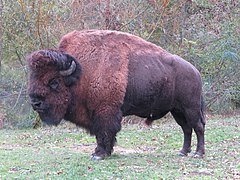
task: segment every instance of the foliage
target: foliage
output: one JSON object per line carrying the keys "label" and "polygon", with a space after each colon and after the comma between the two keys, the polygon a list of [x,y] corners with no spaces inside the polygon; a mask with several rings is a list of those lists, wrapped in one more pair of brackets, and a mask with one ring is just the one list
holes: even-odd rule
{"label": "foliage", "polygon": [[[209,118],[208,125],[206,131],[206,156],[202,159],[196,159],[192,157],[182,157],[175,155],[180,148],[183,137],[180,127],[173,120],[166,123],[154,122],[152,129],[145,128],[140,125],[125,125],[118,136],[118,143],[112,156],[102,161],[94,161],[90,160],[90,155],[95,147],[95,138],[88,136],[85,132],[80,129],[64,124],[57,128],[53,127],[48,127],[36,130],[32,129],[16,130],[2,129],[0,139],[0,179],[7,179],[46,179],[146,179],[240,179],[239,133],[239,116],[229,118],[219,117]],[[194,135],[193,140],[193,148],[196,148],[196,138]]]}
{"label": "foliage", "polygon": [[4,108],[8,115],[8,121],[6,122],[8,126],[31,126],[31,115],[32,113],[28,102],[28,98],[26,94],[27,78],[27,69],[25,63],[25,56],[30,52],[37,49],[53,47],[56,43],[56,39],[52,32],[50,26],[56,19],[55,12],[53,8],[54,3],[48,3],[45,1],[26,1],[18,0],[20,1],[11,0],[9,1],[3,1],[3,25],[4,29],[3,34],[3,67],[1,71],[0,82],[0,100]]}
{"label": "foliage", "polygon": [[[202,74],[205,85],[205,95],[208,106],[210,110],[220,112],[225,112],[231,111],[238,107],[240,102],[239,95],[240,94],[239,89],[240,84],[238,79],[240,78],[240,53],[240,38],[239,34],[240,32],[237,28],[237,26],[240,22],[236,15],[240,13],[239,8],[239,3],[236,1],[227,1],[225,2],[219,2],[214,5],[210,3],[200,6],[190,17],[186,26],[191,27],[187,30],[196,32],[191,34],[186,37],[186,41],[189,45],[189,54],[191,58],[196,60],[189,60],[199,68]],[[188,40],[190,37],[191,41]],[[203,23],[196,23],[201,22]]]}
{"label": "foliage", "polygon": [[212,0],[195,0],[197,1],[185,0],[121,0],[117,1],[111,0],[98,1],[78,0],[58,0],[54,1],[40,0],[1,0],[2,28],[1,28],[3,36],[1,36],[3,53],[2,54],[0,84],[0,106],[4,108],[8,115],[8,125],[15,125],[20,123],[20,126],[31,125],[32,118],[35,117],[30,109],[26,93],[27,79],[27,70],[25,60],[26,55],[32,51],[45,48],[55,48],[61,36],[75,29],[79,30],[86,29],[106,29],[119,30],[132,33],[163,47],[172,53],[180,55],[193,64],[199,69],[202,74],[204,83],[204,92],[207,106],[209,111],[217,113],[224,113],[231,112],[239,108],[240,100],[239,92],[240,86],[239,81],[240,41],[239,20],[240,6],[237,0],[220,1]]}

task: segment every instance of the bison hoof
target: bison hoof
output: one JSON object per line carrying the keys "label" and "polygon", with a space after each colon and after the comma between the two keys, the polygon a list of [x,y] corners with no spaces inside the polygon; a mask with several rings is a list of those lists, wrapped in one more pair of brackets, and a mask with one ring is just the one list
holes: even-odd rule
{"label": "bison hoof", "polygon": [[178,155],[181,156],[188,156],[188,152],[189,153],[192,151],[189,149],[187,150],[183,150],[179,151]]}
{"label": "bison hoof", "polygon": [[103,160],[105,158],[101,156],[96,156],[92,155],[91,158],[91,160]]}
{"label": "bison hoof", "polygon": [[199,158],[199,159],[203,158],[203,153],[195,152],[197,153],[194,153],[193,157],[195,158]]}
{"label": "bison hoof", "polygon": [[187,156],[188,154],[184,152],[180,151],[179,150],[178,156]]}
{"label": "bison hoof", "polygon": [[104,160],[107,155],[104,154],[98,155],[94,153],[94,154],[91,155],[91,160]]}

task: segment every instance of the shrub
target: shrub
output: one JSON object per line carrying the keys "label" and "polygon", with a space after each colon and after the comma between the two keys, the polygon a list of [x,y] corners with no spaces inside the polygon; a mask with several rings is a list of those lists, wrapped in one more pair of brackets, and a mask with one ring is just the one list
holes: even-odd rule
{"label": "shrub", "polygon": [[239,108],[240,100],[239,92],[240,88],[239,80],[240,76],[239,72],[240,48],[240,32],[238,26],[240,23],[238,16],[240,12],[239,4],[237,0],[225,1],[213,1],[199,0],[193,1],[179,0],[152,0],[140,1],[136,0],[102,1],[72,0],[51,1],[43,0],[21,0],[17,1],[13,0],[1,0],[1,26],[0,37],[2,50],[0,54],[2,60],[2,64],[0,80],[0,99],[1,105],[0,113],[4,110],[8,116],[8,121],[7,125],[18,126],[31,126],[36,116],[32,111],[29,105],[26,93],[27,89],[27,70],[25,62],[25,57],[29,52],[39,49],[56,47],[57,43],[62,35],[75,29],[79,30],[86,29],[106,29],[119,30],[132,33],[163,47],[172,53],[178,54],[196,66],[202,74],[204,83],[204,92],[207,106],[211,112],[220,113],[230,112]]}

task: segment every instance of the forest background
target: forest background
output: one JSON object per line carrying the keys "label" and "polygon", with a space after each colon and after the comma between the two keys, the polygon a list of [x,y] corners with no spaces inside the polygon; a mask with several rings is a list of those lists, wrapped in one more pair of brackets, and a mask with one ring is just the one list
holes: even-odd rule
{"label": "forest background", "polygon": [[201,72],[204,84],[204,95],[208,113],[215,114],[231,114],[239,112],[240,104],[240,30],[240,5],[237,0],[116,0],[51,0],[0,0],[0,103],[0,127],[30,127],[37,117],[29,105],[27,93],[27,80],[28,72],[25,59],[26,55],[32,51],[47,48],[53,48],[57,46],[58,42],[63,35],[73,30],[94,29],[107,29],[128,32],[141,37],[162,47],[172,53],[177,54],[193,64]]}

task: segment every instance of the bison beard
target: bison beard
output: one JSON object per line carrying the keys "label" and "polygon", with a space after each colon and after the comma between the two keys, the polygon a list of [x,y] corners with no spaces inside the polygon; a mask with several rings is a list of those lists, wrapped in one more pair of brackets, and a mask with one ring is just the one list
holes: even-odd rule
{"label": "bison beard", "polygon": [[113,151],[113,147],[116,141],[116,135],[121,129],[121,121],[123,116],[135,115],[146,119],[146,124],[150,125],[155,120],[159,119],[169,112],[171,113],[176,121],[182,128],[184,135],[184,141],[183,146],[179,154],[186,156],[191,150],[191,140],[193,130],[197,136],[197,146],[194,157],[203,157],[205,152],[204,145],[204,131],[205,127],[204,106],[202,95],[202,86],[200,74],[191,64],[179,57],[171,54],[161,48],[138,37],[123,32],[98,30],[89,30],[91,31],[72,32],[64,36],[61,40],[58,49],[41,50],[34,52],[27,58],[30,71],[28,92],[30,97],[32,106],[39,114],[42,120],[50,124],[58,125],[62,118],[86,129],[90,134],[96,136],[97,144],[95,151],[92,155],[92,159],[100,160],[110,155]]}

